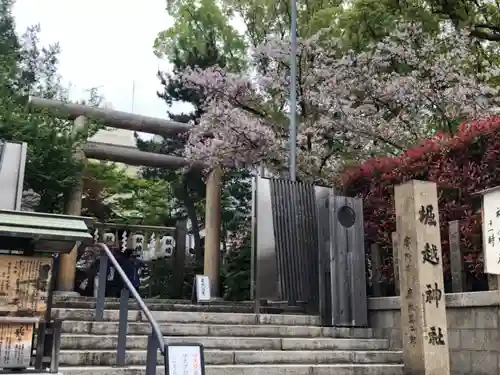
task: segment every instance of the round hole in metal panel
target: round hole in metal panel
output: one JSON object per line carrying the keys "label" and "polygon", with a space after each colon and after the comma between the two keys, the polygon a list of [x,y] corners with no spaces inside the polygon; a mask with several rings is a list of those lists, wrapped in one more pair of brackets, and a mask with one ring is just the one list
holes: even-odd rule
{"label": "round hole in metal panel", "polygon": [[356,215],[353,209],[348,206],[342,206],[338,211],[337,217],[341,225],[345,227],[345,228],[349,228],[353,226],[355,222],[356,219]]}

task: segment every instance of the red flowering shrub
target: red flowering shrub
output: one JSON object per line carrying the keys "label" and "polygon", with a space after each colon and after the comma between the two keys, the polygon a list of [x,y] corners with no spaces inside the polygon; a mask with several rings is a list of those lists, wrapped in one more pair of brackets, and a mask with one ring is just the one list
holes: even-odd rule
{"label": "red flowering shrub", "polygon": [[367,243],[378,243],[385,253],[392,253],[391,232],[396,230],[394,206],[394,186],[413,179],[432,181],[436,182],[438,187],[439,211],[443,254],[447,257],[449,252],[448,239],[448,221],[460,220],[462,248],[464,252],[482,252],[481,220],[480,213],[481,197],[474,194],[482,190],[500,185],[500,116],[495,116],[487,119],[461,124],[455,136],[438,135],[407,151],[399,157],[391,157],[369,160],[363,164],[346,171],[342,177],[344,195],[362,197],[364,204],[365,234]]}

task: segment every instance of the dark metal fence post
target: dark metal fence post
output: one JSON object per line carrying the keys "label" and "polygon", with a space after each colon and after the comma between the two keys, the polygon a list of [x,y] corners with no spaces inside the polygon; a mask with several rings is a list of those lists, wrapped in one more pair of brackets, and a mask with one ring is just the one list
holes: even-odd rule
{"label": "dark metal fence post", "polygon": [[47,328],[48,323],[46,321],[38,323],[37,334],[36,349],[35,362],[34,364],[35,370],[42,370],[43,368],[43,360],[45,344]]}
{"label": "dark metal fence post", "polygon": [[50,368],[50,373],[59,373],[59,359],[61,342],[62,324],[62,320],[55,320],[52,324],[53,329],[52,332],[53,337],[52,342],[52,348]]}
{"label": "dark metal fence post", "polygon": [[[96,306],[95,321],[103,321],[104,319],[105,296],[106,290],[107,277],[108,259],[107,255],[103,252],[100,258],[99,270],[98,283],[98,289],[96,302]],[[89,282],[95,282],[95,280],[89,280]]]}
{"label": "dark metal fence post", "polygon": [[146,374],[144,375],[156,375],[157,359],[157,353],[159,346],[158,340],[152,332],[148,337],[147,349],[146,370]]}
{"label": "dark metal fence post", "polygon": [[121,290],[120,298],[120,302],[119,309],[120,309],[119,316],[119,322],[117,354],[117,358],[116,362],[117,366],[125,366],[126,348],[127,337],[128,319],[128,308],[129,292],[126,287]]}

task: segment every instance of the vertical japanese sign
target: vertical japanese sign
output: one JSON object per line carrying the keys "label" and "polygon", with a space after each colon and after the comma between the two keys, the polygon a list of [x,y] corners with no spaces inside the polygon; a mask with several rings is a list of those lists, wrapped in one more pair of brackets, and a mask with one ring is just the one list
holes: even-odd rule
{"label": "vertical japanese sign", "polygon": [[210,284],[209,277],[205,275],[196,275],[196,291],[197,301],[200,302],[206,302],[210,301],[211,297],[210,288]]}
{"label": "vertical japanese sign", "polygon": [[12,316],[20,316],[41,317],[46,310],[48,294],[52,271],[52,258],[2,255],[0,265],[0,311]]}
{"label": "vertical japanese sign", "polygon": [[494,188],[483,193],[482,210],[482,220],[483,248],[485,267],[485,272],[491,274],[500,275],[500,188]]}
{"label": "vertical japanese sign", "polygon": [[401,321],[403,336],[403,345],[406,372],[430,375],[450,375],[449,355],[447,337],[447,323],[445,306],[439,218],[437,198],[437,189],[435,183],[414,180],[395,187],[395,200],[398,243],[398,253],[401,289]]}
{"label": "vertical japanese sign", "polygon": [[13,324],[0,324],[0,368],[26,368],[30,366],[33,333],[33,324],[11,323]]}

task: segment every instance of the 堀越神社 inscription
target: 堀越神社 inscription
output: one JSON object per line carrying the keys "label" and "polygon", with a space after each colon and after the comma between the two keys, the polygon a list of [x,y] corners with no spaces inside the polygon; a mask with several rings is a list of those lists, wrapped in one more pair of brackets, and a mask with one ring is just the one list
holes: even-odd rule
{"label": "\u5800\u8d8a\u795e\u793e inscription", "polygon": [[395,199],[398,242],[403,245],[398,247],[398,258],[402,260],[399,265],[400,279],[403,344],[405,366],[408,373],[432,375],[450,375],[446,317],[444,298],[443,274],[437,193],[436,184],[415,180],[395,187]]}

